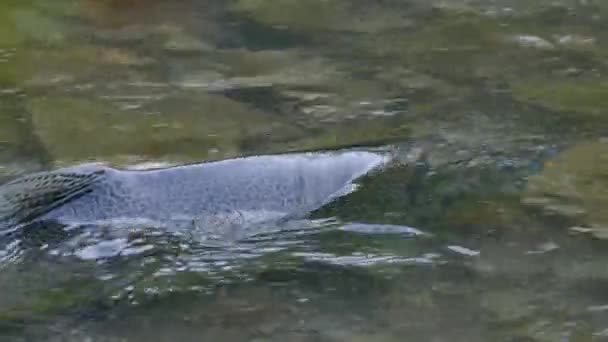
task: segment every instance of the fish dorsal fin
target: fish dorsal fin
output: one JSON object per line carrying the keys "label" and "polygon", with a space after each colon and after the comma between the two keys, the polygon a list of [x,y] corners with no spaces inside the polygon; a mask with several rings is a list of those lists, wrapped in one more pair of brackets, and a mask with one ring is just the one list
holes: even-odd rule
{"label": "fish dorsal fin", "polygon": [[[20,224],[31,220],[89,191],[92,185],[104,175],[104,168],[85,172],[61,171],[36,173],[24,176],[0,186],[0,225]],[[1,232],[4,227],[0,227]]]}

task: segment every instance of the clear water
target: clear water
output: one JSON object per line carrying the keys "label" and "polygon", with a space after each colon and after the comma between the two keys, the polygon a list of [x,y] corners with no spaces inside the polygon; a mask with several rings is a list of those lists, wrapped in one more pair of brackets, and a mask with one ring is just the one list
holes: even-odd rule
{"label": "clear water", "polygon": [[3,1],[0,7],[0,177],[5,180],[21,174],[89,161],[102,161],[123,167],[144,167],[256,154],[349,147],[391,146],[399,151],[405,165],[363,178],[357,191],[311,214],[310,219],[291,223],[289,231],[235,244],[205,244],[158,229],[145,222],[116,222],[69,231],[54,226],[30,227],[23,234],[0,241],[0,341],[595,341],[608,340],[608,263],[607,228],[608,180],[607,106],[608,78],[607,6],[603,1],[435,0],[428,1],[156,0]]}

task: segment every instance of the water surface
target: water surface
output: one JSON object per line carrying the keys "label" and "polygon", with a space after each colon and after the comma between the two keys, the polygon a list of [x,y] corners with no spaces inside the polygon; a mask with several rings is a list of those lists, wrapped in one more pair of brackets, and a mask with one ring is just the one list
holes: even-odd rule
{"label": "water surface", "polygon": [[22,233],[0,241],[0,333],[3,341],[574,341],[608,341],[608,214],[608,149],[606,112],[608,88],[607,6],[603,1],[553,0],[445,0],[441,1],[293,0],[128,0],[3,1],[0,7],[0,176],[4,181],[25,173],[98,160],[122,167],[149,167],[256,154],[379,146],[396,150],[403,164],[360,180],[358,190],[312,213],[309,219],[291,222],[286,231],[232,243],[205,243],[137,221],[84,225],[72,230],[52,225],[26,227]]}

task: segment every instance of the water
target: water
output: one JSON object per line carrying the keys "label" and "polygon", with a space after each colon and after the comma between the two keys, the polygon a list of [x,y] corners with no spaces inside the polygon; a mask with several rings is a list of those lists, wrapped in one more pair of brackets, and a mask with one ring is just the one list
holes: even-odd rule
{"label": "water", "polygon": [[4,180],[26,173],[97,160],[123,167],[145,167],[257,154],[350,147],[388,146],[399,152],[403,165],[362,179],[356,191],[275,232],[238,242],[202,241],[174,233],[145,221],[108,222],[75,227],[33,226],[0,241],[0,331],[1,341],[246,341],[608,341],[608,250],[607,181],[608,153],[606,109],[607,77],[606,5],[603,1],[553,0],[335,1],[65,0],[2,1],[0,12],[0,175]]}

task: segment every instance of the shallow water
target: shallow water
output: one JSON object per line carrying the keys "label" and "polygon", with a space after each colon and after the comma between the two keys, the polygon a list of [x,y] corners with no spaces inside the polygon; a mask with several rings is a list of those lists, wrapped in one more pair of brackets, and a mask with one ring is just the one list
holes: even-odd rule
{"label": "shallow water", "polygon": [[98,160],[122,167],[143,168],[248,155],[322,149],[387,147],[397,151],[402,164],[361,179],[356,191],[275,232],[242,241],[206,241],[175,233],[144,220],[84,224],[76,227],[31,225],[0,241],[0,341],[484,341],[608,341],[608,214],[608,143],[606,139],[608,79],[607,5],[601,1],[445,0],[441,1],[143,0],[55,0],[2,1],[0,9],[0,178],[6,180],[25,173]]}

